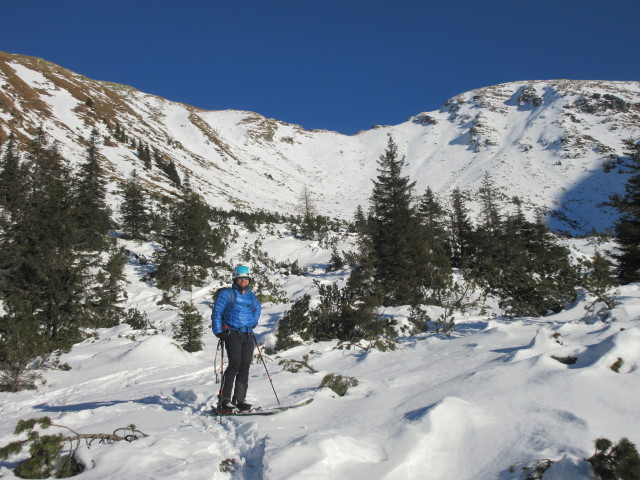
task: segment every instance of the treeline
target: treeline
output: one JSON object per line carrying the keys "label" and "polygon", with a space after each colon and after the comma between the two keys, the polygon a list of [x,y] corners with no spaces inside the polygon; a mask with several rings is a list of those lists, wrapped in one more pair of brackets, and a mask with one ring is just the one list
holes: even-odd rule
{"label": "treeline", "polygon": [[[613,267],[599,251],[595,253],[592,261],[572,263],[569,252],[543,224],[540,218],[528,221],[518,197],[507,199],[495,186],[489,176],[485,177],[474,199],[480,206],[478,218],[470,220],[469,196],[456,187],[444,203],[429,188],[419,196],[415,196],[415,182],[402,174],[405,158],[399,158],[396,145],[390,137],[386,151],[379,157],[377,174],[366,213],[361,207],[356,213],[354,228],[358,235],[358,254],[350,261],[354,266],[344,289],[319,286],[320,302],[318,307],[310,308],[310,299],[307,295],[295,303],[279,324],[277,349],[288,348],[302,341],[334,339],[350,342],[373,338],[388,330],[391,322],[378,317],[378,307],[411,305],[411,320],[423,329],[428,318],[420,306],[436,305],[450,312],[464,307],[465,292],[454,280],[453,272],[458,271],[464,278],[466,287],[495,298],[508,316],[541,316],[558,311],[574,300],[579,286],[611,306],[604,292],[616,282]],[[625,197],[613,196],[612,202],[625,213],[616,227],[622,251],[617,271],[620,281],[640,280],[638,264],[640,239],[640,147],[629,142],[631,165],[637,175],[630,180]]]}

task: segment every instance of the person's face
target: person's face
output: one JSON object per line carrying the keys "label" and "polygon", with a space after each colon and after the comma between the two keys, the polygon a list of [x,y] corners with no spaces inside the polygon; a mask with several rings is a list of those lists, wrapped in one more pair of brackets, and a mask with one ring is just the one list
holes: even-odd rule
{"label": "person's face", "polygon": [[236,280],[236,284],[240,290],[245,290],[248,288],[250,281],[251,280],[247,277],[237,277]]}

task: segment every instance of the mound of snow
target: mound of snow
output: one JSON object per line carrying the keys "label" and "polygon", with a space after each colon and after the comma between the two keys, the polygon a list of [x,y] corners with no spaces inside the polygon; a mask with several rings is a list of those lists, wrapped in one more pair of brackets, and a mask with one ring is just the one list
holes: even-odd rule
{"label": "mound of snow", "polygon": [[408,425],[400,439],[406,451],[404,461],[390,473],[389,478],[417,479],[421,478],[456,479],[472,479],[477,472],[478,465],[482,465],[486,459],[495,455],[494,444],[481,440],[486,437],[487,429],[492,430],[496,419],[481,406],[457,397],[445,397],[441,402],[419,415],[417,420]]}
{"label": "mound of snow", "polygon": [[527,348],[517,350],[513,355],[513,361],[519,361],[529,359],[546,353],[561,348],[561,343],[556,338],[553,331],[546,327],[540,327],[536,333],[536,335],[529,344]]}
{"label": "mound of snow", "polygon": [[120,356],[117,360],[129,364],[140,366],[173,365],[179,364],[184,365],[192,363],[192,359],[191,354],[183,350],[173,341],[169,338],[163,335],[154,335],[139,342]]}
{"label": "mound of snow", "polygon": [[544,480],[565,480],[569,479],[574,480],[595,480],[596,478],[591,464],[583,460],[575,459],[568,455],[564,455],[562,459],[553,464],[544,474]]}
{"label": "mound of snow", "polygon": [[611,368],[613,365],[618,363],[618,373],[628,373],[637,370],[640,360],[640,328],[634,327],[618,332],[593,345],[588,346],[584,353],[580,355],[576,367]]}

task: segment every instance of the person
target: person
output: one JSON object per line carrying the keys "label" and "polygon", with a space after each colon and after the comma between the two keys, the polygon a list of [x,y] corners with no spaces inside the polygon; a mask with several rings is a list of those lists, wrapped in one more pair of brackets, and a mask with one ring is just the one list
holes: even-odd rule
{"label": "person", "polygon": [[237,408],[242,411],[251,410],[251,405],[246,402],[250,366],[253,356],[255,340],[253,335],[253,329],[257,326],[261,311],[261,306],[255,294],[251,291],[250,286],[253,279],[250,268],[244,265],[238,265],[232,271],[232,287],[221,289],[217,294],[211,317],[213,333],[223,342],[227,352],[228,360],[228,365],[222,377],[222,382],[219,396],[220,408],[225,409]]}

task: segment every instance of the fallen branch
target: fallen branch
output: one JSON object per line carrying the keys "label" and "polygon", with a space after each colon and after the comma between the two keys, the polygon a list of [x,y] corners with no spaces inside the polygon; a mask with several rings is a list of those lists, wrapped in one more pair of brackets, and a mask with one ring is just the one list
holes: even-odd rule
{"label": "fallen branch", "polygon": [[[0,458],[5,459],[11,455],[20,453],[24,447],[28,446],[31,457],[16,466],[15,473],[24,478],[44,478],[50,476],[61,478],[61,476],[72,476],[84,470],[84,466],[75,460],[75,455],[82,441],[86,442],[87,449],[91,447],[93,441],[97,440],[101,443],[124,441],[131,442],[137,439],[149,436],[138,429],[132,424],[127,427],[117,429],[112,433],[79,433],[66,426],[52,423],[50,417],[43,417],[27,420],[20,420],[16,426],[14,433],[16,436],[27,432],[27,439],[12,442],[0,449]],[[65,436],[61,434],[51,435],[41,435],[36,426],[43,430],[54,427],[68,430],[73,435]],[[64,445],[68,442],[69,446],[68,450],[64,450]],[[45,477],[34,477],[33,474],[45,475]],[[67,455],[62,454],[67,451],[71,452]],[[59,469],[63,468],[64,472]]]}

